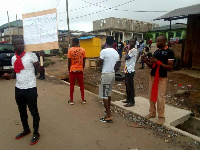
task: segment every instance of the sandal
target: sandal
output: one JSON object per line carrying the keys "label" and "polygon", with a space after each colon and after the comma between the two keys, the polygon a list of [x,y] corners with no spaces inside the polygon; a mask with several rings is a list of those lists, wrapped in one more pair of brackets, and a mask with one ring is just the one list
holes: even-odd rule
{"label": "sandal", "polygon": [[105,121],[105,117],[103,117],[99,120],[102,122],[107,123],[113,123],[112,119],[106,120]]}
{"label": "sandal", "polygon": [[107,120],[103,119],[102,120],[101,122],[108,123],[113,123],[112,119]]}

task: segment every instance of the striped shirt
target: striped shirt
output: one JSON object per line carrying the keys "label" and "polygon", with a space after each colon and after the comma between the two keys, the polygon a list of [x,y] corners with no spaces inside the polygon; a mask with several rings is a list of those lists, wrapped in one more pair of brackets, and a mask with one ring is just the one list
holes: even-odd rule
{"label": "striped shirt", "polygon": [[135,66],[137,54],[137,50],[138,49],[134,48],[130,50],[129,49],[128,55],[129,59],[125,61],[125,65],[124,72],[126,73],[130,73],[135,71]]}

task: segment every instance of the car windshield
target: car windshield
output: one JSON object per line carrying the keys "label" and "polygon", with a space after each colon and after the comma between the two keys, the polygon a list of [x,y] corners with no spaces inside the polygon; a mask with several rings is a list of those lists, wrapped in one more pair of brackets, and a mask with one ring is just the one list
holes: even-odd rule
{"label": "car windshield", "polygon": [[10,44],[0,44],[0,53],[6,53],[10,52],[13,53],[14,51],[14,49],[12,45]]}

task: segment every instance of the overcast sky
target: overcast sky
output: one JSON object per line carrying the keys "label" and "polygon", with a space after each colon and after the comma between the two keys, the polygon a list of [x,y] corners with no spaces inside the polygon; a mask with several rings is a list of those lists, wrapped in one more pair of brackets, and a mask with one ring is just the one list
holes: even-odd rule
{"label": "overcast sky", "polygon": [[[164,25],[169,24],[169,22],[159,21],[151,21],[158,17],[167,13],[167,12],[134,12],[135,11],[171,11],[175,9],[189,6],[199,4],[200,0],[69,0],[69,8],[70,28],[71,30],[92,31],[93,27],[92,21],[112,17],[123,18],[127,18],[156,23],[160,25]],[[67,29],[66,10],[66,0],[5,0],[0,0],[1,4],[0,15],[0,26],[8,22],[7,15],[7,11],[9,11],[10,22],[16,20],[16,13],[18,18],[18,19],[22,19],[22,14],[40,11],[53,8],[57,8],[58,18],[58,29]],[[172,23],[178,23],[176,22],[186,23],[186,19],[182,20],[173,21]],[[114,7],[119,10],[108,9]],[[92,4],[90,3],[98,5],[88,6]],[[129,1],[131,3],[124,4]]]}

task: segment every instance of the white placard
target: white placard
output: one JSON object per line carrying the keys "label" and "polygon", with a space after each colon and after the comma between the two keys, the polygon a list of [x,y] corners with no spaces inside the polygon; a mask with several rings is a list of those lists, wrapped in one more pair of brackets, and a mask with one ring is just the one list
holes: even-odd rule
{"label": "white placard", "polygon": [[24,37],[25,45],[36,44],[52,42],[58,41],[57,28],[57,22],[56,13],[51,13],[53,14],[49,14],[35,17],[27,18],[23,18]]}

